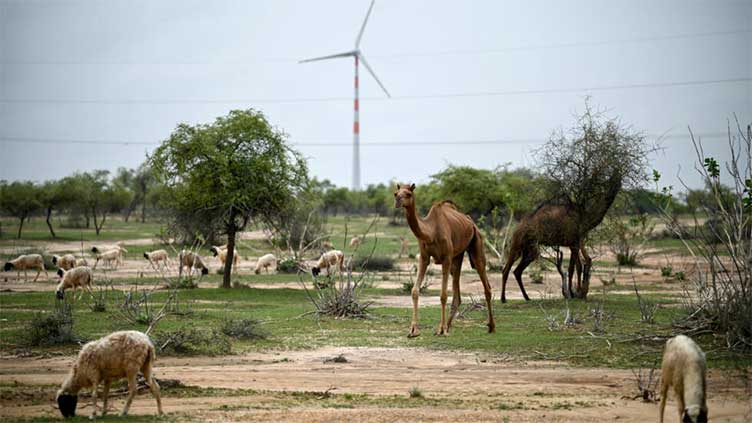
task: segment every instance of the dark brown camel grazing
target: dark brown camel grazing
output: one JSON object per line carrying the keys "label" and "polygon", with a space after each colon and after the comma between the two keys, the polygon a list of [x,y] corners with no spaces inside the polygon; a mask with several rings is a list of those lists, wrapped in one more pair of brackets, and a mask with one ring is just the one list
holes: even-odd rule
{"label": "dark brown camel grazing", "polygon": [[[461,298],[459,281],[464,254],[468,253],[471,266],[477,270],[483,284],[488,313],[488,333],[496,332],[492,309],[492,297],[491,288],[486,272],[486,259],[481,234],[471,218],[458,210],[452,202],[445,201],[434,204],[425,218],[417,217],[414,192],[415,184],[408,186],[397,185],[397,189],[394,193],[396,208],[404,208],[409,227],[417,238],[420,252],[417,279],[412,289],[413,317],[408,337],[419,336],[418,321],[418,308],[419,288],[422,284],[430,258],[442,266],[441,309],[441,321],[436,335],[446,335],[461,303]],[[447,321],[446,310],[448,277],[451,272],[453,283],[453,298],[450,315]]]}
{"label": "dark brown camel grazing", "polygon": [[[614,201],[621,187],[621,179],[615,176],[608,180],[609,187],[603,198],[595,199],[584,207],[579,207],[569,201],[563,204],[545,203],[539,206],[534,212],[523,218],[514,231],[503,271],[501,301],[506,302],[505,290],[509,272],[515,261],[521,256],[520,264],[514,269],[514,276],[526,301],[529,299],[522,282],[522,273],[539,255],[539,245],[555,247],[562,246],[569,247],[571,253],[570,257],[568,277],[569,292],[572,293],[572,278],[576,267],[578,286],[582,275],[583,263],[588,275],[592,260],[586,252],[584,242],[588,233],[599,224]],[[585,262],[579,259],[581,253]]]}

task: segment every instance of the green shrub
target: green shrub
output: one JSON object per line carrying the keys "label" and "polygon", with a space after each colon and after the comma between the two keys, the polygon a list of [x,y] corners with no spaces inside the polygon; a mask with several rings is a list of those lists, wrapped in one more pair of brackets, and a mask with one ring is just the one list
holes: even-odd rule
{"label": "green shrub", "polygon": [[616,255],[618,265],[621,266],[636,266],[637,262],[637,255],[635,254],[622,254],[620,253]]}
{"label": "green shrub", "polygon": [[277,272],[285,274],[296,274],[300,272],[300,263],[290,256],[279,261],[277,265]]}
{"label": "green shrub", "polygon": [[55,309],[50,313],[39,313],[30,321],[25,331],[26,335],[26,343],[31,346],[48,346],[74,343],[78,341],[73,332],[73,316],[71,304],[65,301],[55,301]]}
{"label": "green shrub", "polygon": [[231,343],[229,338],[221,332],[217,330],[204,330],[183,327],[178,329],[161,331],[157,332],[153,338],[154,343],[160,354],[185,355],[210,355],[227,354],[231,352]]}
{"label": "green shrub", "polygon": [[171,289],[194,289],[199,287],[198,281],[192,277],[184,277],[182,278],[170,279],[168,286]]}
{"label": "green shrub", "polygon": [[353,259],[352,268],[359,270],[382,271],[387,271],[394,270],[394,259],[387,256],[373,256],[369,257],[366,256],[362,257],[357,257]]}
{"label": "green shrub", "polygon": [[673,273],[673,271],[672,266],[668,265],[669,266],[665,266],[661,267],[661,276],[664,277],[670,277]]}
{"label": "green shrub", "polygon": [[224,318],[219,329],[223,334],[232,338],[252,340],[259,339],[264,339],[269,335],[261,329],[259,321],[252,318],[244,319]]}

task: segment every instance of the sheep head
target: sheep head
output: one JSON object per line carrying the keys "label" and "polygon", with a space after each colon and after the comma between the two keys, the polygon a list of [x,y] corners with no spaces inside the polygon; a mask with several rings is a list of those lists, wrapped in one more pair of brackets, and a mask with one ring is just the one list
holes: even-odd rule
{"label": "sheep head", "polygon": [[62,278],[64,276],[64,272],[63,269],[58,269],[57,274],[58,276]]}
{"label": "sheep head", "polygon": [[707,423],[707,411],[702,409],[697,405],[688,406],[684,411],[682,418],[682,423]]}
{"label": "sheep head", "polygon": [[15,266],[12,263],[8,262],[4,264],[4,271],[9,271]]}
{"label": "sheep head", "polygon": [[314,276],[318,276],[320,273],[320,268],[318,267],[313,267],[312,269],[312,273]]}
{"label": "sheep head", "polygon": [[64,418],[75,417],[75,413],[77,405],[78,396],[62,392],[59,392],[57,396],[57,401],[59,409]]}

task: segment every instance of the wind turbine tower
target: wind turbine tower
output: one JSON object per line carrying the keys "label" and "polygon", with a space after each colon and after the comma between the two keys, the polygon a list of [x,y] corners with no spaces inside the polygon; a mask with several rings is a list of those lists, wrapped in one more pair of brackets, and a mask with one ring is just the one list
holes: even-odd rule
{"label": "wind turbine tower", "polygon": [[360,30],[355,41],[355,48],[351,51],[303,60],[298,63],[303,63],[337,58],[350,57],[354,57],[354,110],[353,133],[353,165],[352,190],[360,190],[360,153],[359,149],[360,145],[359,138],[360,131],[359,120],[359,63],[362,63],[387,96],[391,97],[389,93],[374,72],[368,63],[359,47],[365,28],[372,10],[374,6],[375,0],[372,0]]}

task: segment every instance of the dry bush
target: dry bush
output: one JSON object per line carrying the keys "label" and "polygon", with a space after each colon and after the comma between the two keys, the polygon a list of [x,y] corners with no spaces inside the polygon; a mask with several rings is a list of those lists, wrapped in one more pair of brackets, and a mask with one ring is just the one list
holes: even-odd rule
{"label": "dry bush", "polygon": [[51,313],[38,313],[29,323],[25,330],[25,341],[30,346],[45,346],[76,343],[79,339],[74,335],[73,328],[73,315],[71,303],[64,300],[55,301],[55,307]]}
{"label": "dry bush", "polygon": [[[690,136],[696,152],[697,161],[696,168],[711,195],[712,201],[701,208],[702,217],[695,216],[693,225],[684,225],[671,214],[671,187],[662,189],[662,212],[668,226],[684,244],[694,260],[693,271],[686,275],[690,284],[684,300],[689,316],[682,322],[677,322],[687,331],[710,331],[722,337],[728,349],[746,352],[752,351],[752,128],[748,125],[745,132],[737,120],[734,130],[729,126],[728,137],[729,158],[724,164],[706,155],[701,141],[690,131]],[[709,236],[697,236],[698,227],[709,232]],[[705,216],[712,224],[703,226],[698,221]],[[654,179],[657,184],[661,174],[654,172]]]}

